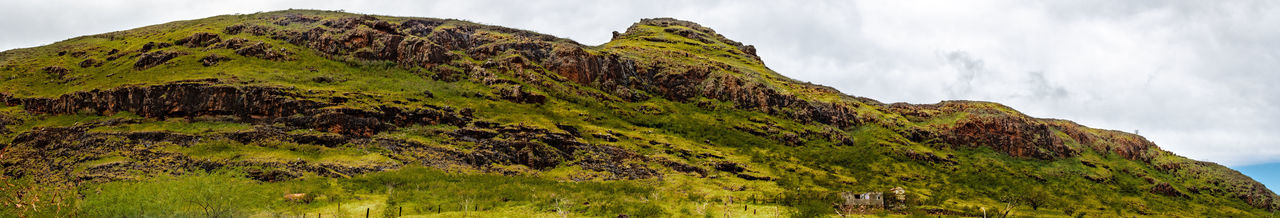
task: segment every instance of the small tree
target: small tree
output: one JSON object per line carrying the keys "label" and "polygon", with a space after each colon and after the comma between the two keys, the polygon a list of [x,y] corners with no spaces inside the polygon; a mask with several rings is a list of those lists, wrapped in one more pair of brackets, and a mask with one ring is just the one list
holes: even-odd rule
{"label": "small tree", "polygon": [[1032,206],[1033,210],[1038,210],[1038,208],[1045,205],[1051,201],[1052,196],[1041,188],[1037,187],[1029,190],[1026,194],[1025,201],[1028,206]]}
{"label": "small tree", "polygon": [[1005,204],[1004,210],[998,209],[1000,217],[1007,217],[1011,215],[1013,210],[1024,202],[1025,197],[1021,196],[1022,193],[1008,188],[1001,188],[997,193],[997,198],[1000,202]]}

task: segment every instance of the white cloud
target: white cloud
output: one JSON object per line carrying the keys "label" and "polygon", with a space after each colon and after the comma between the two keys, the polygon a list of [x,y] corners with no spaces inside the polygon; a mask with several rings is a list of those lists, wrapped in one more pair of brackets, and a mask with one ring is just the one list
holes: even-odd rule
{"label": "white cloud", "polygon": [[931,103],[947,99],[985,100],[1004,103],[1034,116],[1070,119],[1094,127],[1131,131],[1136,129],[1166,149],[1185,156],[1232,165],[1280,161],[1280,87],[1280,51],[1280,22],[1280,5],[1272,1],[1175,1],[1137,2],[1096,0],[1076,1],[694,1],[450,1],[300,1],[51,1],[4,1],[0,10],[0,49],[36,46],[75,36],[118,30],[183,19],[294,8],[341,9],[352,12],[392,15],[455,18],[532,30],[573,39],[586,44],[600,44],[642,17],[674,17],[698,22],[738,41],[755,45],[771,69],[797,79],[833,86],[845,92],[889,102]]}

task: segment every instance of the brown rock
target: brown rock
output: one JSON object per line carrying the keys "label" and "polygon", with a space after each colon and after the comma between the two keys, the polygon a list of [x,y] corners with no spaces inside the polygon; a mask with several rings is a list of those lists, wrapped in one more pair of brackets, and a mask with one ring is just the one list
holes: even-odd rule
{"label": "brown rock", "polygon": [[96,67],[100,66],[104,63],[96,59],[92,58],[88,58],[78,64],[82,68]]}
{"label": "brown rock", "polygon": [[238,34],[245,29],[245,25],[241,24],[233,24],[235,25],[231,25],[224,28],[223,32],[230,35],[234,35]]}
{"label": "brown rock", "polygon": [[233,116],[248,121],[256,120],[281,122],[296,126],[313,128],[351,136],[368,136],[393,127],[414,124],[444,124],[462,126],[471,121],[469,113],[451,108],[428,105],[422,108],[381,107],[374,111],[347,109],[323,109],[330,104],[304,100],[294,100],[294,94],[280,88],[258,87],[239,87],[209,84],[217,81],[186,81],[169,84],[150,86],[129,86],[108,90],[91,91],[70,93],[56,98],[16,98],[0,94],[0,101],[7,105],[23,105],[27,112],[55,114],[71,114],[88,111],[104,114],[126,111],[150,118],[221,116]]}
{"label": "brown rock", "polygon": [[1186,195],[1181,192],[1177,190],[1170,184],[1161,182],[1153,187],[1151,191],[1153,193],[1174,197],[1185,197]]}
{"label": "brown rock", "polygon": [[541,104],[546,101],[546,96],[539,94],[523,90],[522,85],[513,85],[498,90],[498,94],[504,99],[519,103],[524,103]]}
{"label": "brown rock", "polygon": [[202,65],[206,67],[213,66],[220,62],[230,60],[230,58],[216,54],[209,54],[201,59],[200,61]]}
{"label": "brown rock", "polygon": [[1060,139],[1054,136],[1051,128],[1047,125],[1033,121],[1027,118],[1010,116],[981,116],[959,121],[944,135],[944,140],[950,144],[964,146],[988,146],[1013,156],[1043,159],[1053,159],[1071,156],[1075,154]]}
{"label": "brown rock", "polygon": [[250,43],[248,40],[241,38],[232,38],[213,45],[212,48],[218,48],[233,49],[233,50],[242,48]]}
{"label": "brown rock", "polygon": [[145,53],[139,56],[138,61],[134,65],[134,70],[144,70],[165,63],[170,60],[183,54],[179,52],[167,51],[154,51],[156,52]]}
{"label": "brown rock", "polygon": [[42,68],[42,71],[47,74],[55,78],[61,79],[63,77],[67,74],[70,73],[70,70],[66,68],[59,66],[48,66],[50,67],[46,67]]}
{"label": "brown rock", "polygon": [[206,47],[212,45],[221,41],[221,38],[216,34],[203,32],[199,32],[185,38],[177,40],[174,44],[179,45],[183,45],[194,48],[199,47]]}
{"label": "brown rock", "polygon": [[400,32],[407,34],[421,37],[426,35],[433,31],[435,27],[442,25],[444,22],[440,20],[430,19],[412,19],[407,21],[402,22],[399,26]]}
{"label": "brown rock", "polygon": [[251,45],[245,46],[236,50],[236,53],[243,56],[256,57],[268,60],[276,61],[280,61],[293,60],[287,56],[292,54],[284,49],[273,49],[273,45],[262,42],[258,42]]}
{"label": "brown rock", "polygon": [[166,48],[172,46],[172,44],[164,42],[159,43],[153,42],[149,42],[143,46],[138,52],[143,53],[149,52],[150,51],[154,49],[159,49]]}
{"label": "brown rock", "polygon": [[744,172],[747,169],[741,164],[725,161],[720,162],[712,163],[712,167],[717,170],[736,174]]}

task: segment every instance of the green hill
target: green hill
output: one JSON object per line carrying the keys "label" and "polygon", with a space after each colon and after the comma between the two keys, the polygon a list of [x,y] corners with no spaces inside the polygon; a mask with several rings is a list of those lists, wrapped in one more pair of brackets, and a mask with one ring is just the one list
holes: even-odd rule
{"label": "green hill", "polygon": [[[1276,194],[1243,174],[1214,163],[1191,160],[1166,151],[1138,135],[1090,128],[1068,121],[1030,117],[995,102],[951,101],[925,105],[884,103],[841,93],[832,88],[793,80],[768,69],[752,48],[695,23],[665,18],[641,20],[603,45],[592,46],[529,31],[444,19],[374,16],[323,11],[291,10],[243,15],[227,15],[74,38],[48,45],[0,52],[0,212],[0,216],[296,216],[301,214],[399,216],[703,216],[710,217],[835,216],[841,213],[893,215],[1016,216],[1269,216],[1278,208]],[[838,207],[842,192],[882,192],[887,207]],[[889,190],[904,189],[901,199]]]}

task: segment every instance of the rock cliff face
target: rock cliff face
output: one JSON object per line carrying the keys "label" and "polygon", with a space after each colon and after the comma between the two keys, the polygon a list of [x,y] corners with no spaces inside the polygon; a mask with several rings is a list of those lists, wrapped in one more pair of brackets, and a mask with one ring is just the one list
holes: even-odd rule
{"label": "rock cliff face", "polygon": [[439,124],[464,125],[470,120],[468,112],[446,107],[432,106],[412,109],[406,108],[383,107],[376,111],[336,108],[326,108],[330,103],[296,99],[301,96],[282,88],[258,87],[240,87],[220,84],[218,80],[186,81],[156,86],[133,86],[101,91],[78,92],[54,98],[18,98],[0,94],[0,100],[9,105],[22,105],[29,113],[70,114],[81,113],[112,114],[123,111],[131,112],[145,117],[163,119],[173,117],[234,116],[243,122],[286,123],[347,135],[369,136],[397,125],[418,124]]}
{"label": "rock cliff face", "polygon": [[[183,118],[194,120],[223,117],[226,121],[277,125],[258,125],[254,130],[202,136],[166,132],[96,133],[89,129],[138,123],[143,121],[117,119],[62,128],[39,128],[17,135],[6,149],[7,159],[0,161],[0,166],[15,170],[5,172],[12,177],[34,176],[52,181],[114,180],[134,170],[149,172],[160,169],[214,169],[224,167],[253,167],[279,170],[250,175],[265,181],[274,181],[296,177],[298,173],[307,172],[336,177],[397,168],[398,164],[382,163],[352,166],[296,161],[292,162],[216,161],[193,159],[181,153],[152,151],[136,144],[170,143],[188,147],[200,141],[232,140],[244,144],[270,140],[332,147],[347,144],[383,147],[401,154],[395,157],[399,162],[430,165],[461,164],[474,166],[505,165],[523,165],[540,171],[563,164],[578,165],[585,169],[609,173],[616,179],[639,179],[661,176],[657,171],[634,162],[662,161],[686,167],[682,172],[701,169],[682,164],[638,155],[624,149],[586,143],[578,136],[525,126],[507,126],[483,122],[473,122],[470,109],[456,109],[446,106],[430,106],[411,108],[381,107],[370,110],[343,108],[331,108],[332,104],[303,99],[306,91],[267,87],[230,85],[217,80],[200,80],[148,86],[130,86],[109,90],[78,92],[54,98],[22,98],[0,94],[0,101],[8,105],[22,105],[28,112],[40,114],[108,114],[128,112],[152,119]],[[462,128],[448,133],[460,140],[450,143],[473,143],[479,146],[469,151],[445,149],[416,142],[375,138],[375,134],[401,126],[438,124]],[[73,167],[87,160],[98,159],[112,152],[124,152],[131,158],[162,160],[143,163],[126,163],[98,166],[83,172],[71,173]],[[286,133],[298,129],[312,129],[330,132],[339,135],[315,135]],[[583,158],[582,153],[595,154]]]}
{"label": "rock cliff face", "polygon": [[[455,64],[466,73],[475,74],[493,67],[522,69],[527,67],[554,72],[553,80],[566,80],[609,91],[624,100],[639,101],[649,98],[633,90],[656,94],[665,98],[686,101],[696,97],[705,97],[735,103],[741,108],[758,110],[793,117],[797,119],[841,126],[851,126],[871,118],[859,117],[849,104],[808,101],[794,95],[784,94],[758,81],[750,81],[737,76],[712,73],[716,71],[745,71],[724,63],[712,62],[713,66],[697,65],[680,66],[676,74],[664,73],[672,67],[638,65],[637,61],[616,53],[604,53],[594,54],[586,51],[586,46],[542,34],[499,27],[476,25],[443,25],[446,20],[426,19],[413,19],[394,25],[371,16],[362,16],[320,21],[312,19],[298,20],[283,18],[277,24],[324,22],[322,26],[303,31],[281,30],[268,26],[230,26],[223,32],[228,34],[239,33],[246,28],[258,30],[252,34],[268,36],[311,48],[331,56],[351,56],[359,59],[388,61],[431,69],[442,64]],[[753,47],[729,40],[709,29],[690,22],[671,19],[646,19],[634,25],[650,25],[662,27],[679,26],[693,29],[671,30],[675,33],[704,42],[719,42],[732,45],[730,53],[745,55],[759,62]],[[459,51],[475,59],[486,59],[506,54],[515,54],[522,58],[504,59],[505,63],[486,63],[480,66],[465,62],[455,62],[461,59],[454,51]],[[643,34],[641,29],[633,27],[618,37]],[[817,87],[832,93],[839,93],[827,87]],[[207,37],[200,33],[189,38]],[[519,40],[508,40],[503,37],[515,37]]]}
{"label": "rock cliff face", "polygon": [[[1127,159],[1149,163],[1161,151],[1151,142],[1140,136],[1116,131],[1092,131],[1085,127],[1069,121],[1032,118],[1002,106],[992,108],[989,103],[962,101],[948,101],[937,104],[924,105],[892,104],[889,110],[919,120],[944,119],[948,116],[957,116],[955,123],[924,132],[922,137],[939,137],[948,144],[962,146],[985,146],[1014,156],[1050,160],[1076,156],[1083,149],[1089,149],[1099,152],[1113,152]],[[1082,148],[1074,148],[1066,145],[1068,141],[1087,146]],[[1058,131],[1069,137],[1058,137]]]}

